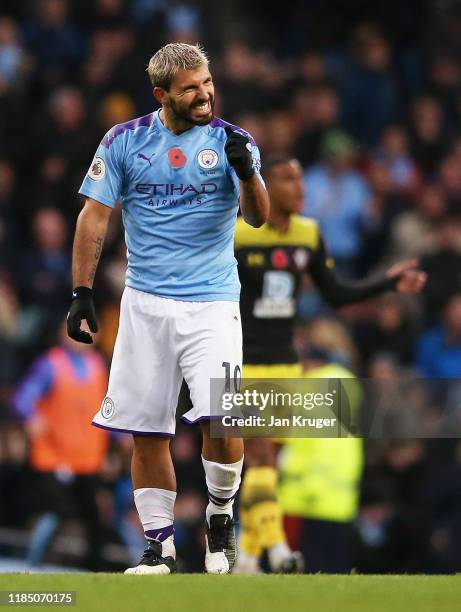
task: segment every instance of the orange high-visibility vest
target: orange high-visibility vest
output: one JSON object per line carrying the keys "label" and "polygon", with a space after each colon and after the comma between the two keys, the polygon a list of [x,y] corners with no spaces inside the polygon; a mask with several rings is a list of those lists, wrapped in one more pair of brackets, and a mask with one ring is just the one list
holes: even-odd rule
{"label": "orange high-visibility vest", "polygon": [[75,374],[70,357],[64,349],[57,347],[52,349],[48,354],[53,370],[53,384],[46,396],[39,401],[37,407],[38,413],[45,425],[43,433],[32,436],[30,442],[30,461],[33,468],[39,471],[53,471],[59,468],[67,468],[76,474],[95,474],[101,470],[107,450],[109,437],[108,432],[92,426],[91,421],[98,410],[107,388],[107,371],[102,356],[91,350],[81,354],[87,365],[88,377],[84,380],[79,379]]}

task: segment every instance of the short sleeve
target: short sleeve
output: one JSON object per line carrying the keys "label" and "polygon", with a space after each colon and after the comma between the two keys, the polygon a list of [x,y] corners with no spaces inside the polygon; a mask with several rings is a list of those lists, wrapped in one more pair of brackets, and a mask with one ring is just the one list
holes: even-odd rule
{"label": "short sleeve", "polygon": [[309,245],[312,250],[312,255],[307,264],[308,271],[312,271],[312,269],[325,268],[332,270],[335,268],[335,260],[329,255],[319,228],[316,223],[315,228],[316,238],[311,240]]}
{"label": "short sleeve", "polygon": [[123,178],[124,174],[122,156],[123,138],[120,136],[116,138],[111,137],[114,128],[108,132],[101,142],[92,161],[89,169],[79,190],[80,194],[91,198],[109,207],[113,208],[120,197],[122,193]]}

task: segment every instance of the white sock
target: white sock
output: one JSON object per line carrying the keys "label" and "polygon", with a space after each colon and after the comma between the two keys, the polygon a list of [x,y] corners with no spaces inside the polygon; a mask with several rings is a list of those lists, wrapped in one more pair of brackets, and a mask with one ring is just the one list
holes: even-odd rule
{"label": "white sock", "polygon": [[233,504],[234,498],[239,488],[243,463],[243,458],[236,463],[228,464],[222,464],[207,460],[202,457],[202,461],[205,471],[207,488],[208,488],[209,503],[206,510],[206,517],[209,524],[210,515],[217,514],[227,514],[233,517]]}
{"label": "white sock", "polygon": [[134,490],[134,497],[135,503],[144,531],[145,537],[149,540],[156,540],[162,543],[162,556],[169,556],[176,557],[173,536],[174,505],[176,497],[176,492],[157,488],[142,488]]}

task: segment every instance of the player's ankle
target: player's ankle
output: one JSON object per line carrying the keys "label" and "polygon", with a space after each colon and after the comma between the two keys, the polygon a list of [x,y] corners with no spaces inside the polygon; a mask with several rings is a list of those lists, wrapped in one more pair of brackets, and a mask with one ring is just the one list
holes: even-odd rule
{"label": "player's ankle", "polygon": [[221,514],[228,515],[233,517],[233,500],[227,504],[218,506],[210,501],[206,509],[206,519],[209,526],[210,522],[210,517],[217,514]]}
{"label": "player's ankle", "polygon": [[239,488],[243,463],[243,458],[236,462],[231,464],[223,464],[205,459],[202,455],[202,461],[206,477],[206,481],[208,490],[209,503],[206,510],[206,518],[209,526],[210,522],[210,517],[217,514],[233,516],[233,502]]}
{"label": "player's ankle", "polygon": [[175,559],[176,557],[176,550],[175,548],[173,536],[171,536],[160,542],[160,543],[162,547],[162,557],[171,557]]}

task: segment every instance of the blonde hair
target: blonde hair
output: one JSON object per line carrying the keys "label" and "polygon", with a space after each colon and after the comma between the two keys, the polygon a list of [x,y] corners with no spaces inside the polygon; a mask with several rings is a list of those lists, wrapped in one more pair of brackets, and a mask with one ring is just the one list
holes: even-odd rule
{"label": "blonde hair", "polygon": [[203,65],[208,66],[208,59],[204,51],[200,45],[192,45],[184,43],[169,43],[158,50],[151,58],[148,65],[147,71],[153,87],[160,87],[168,91],[175,75],[180,69],[187,70],[191,70]]}

